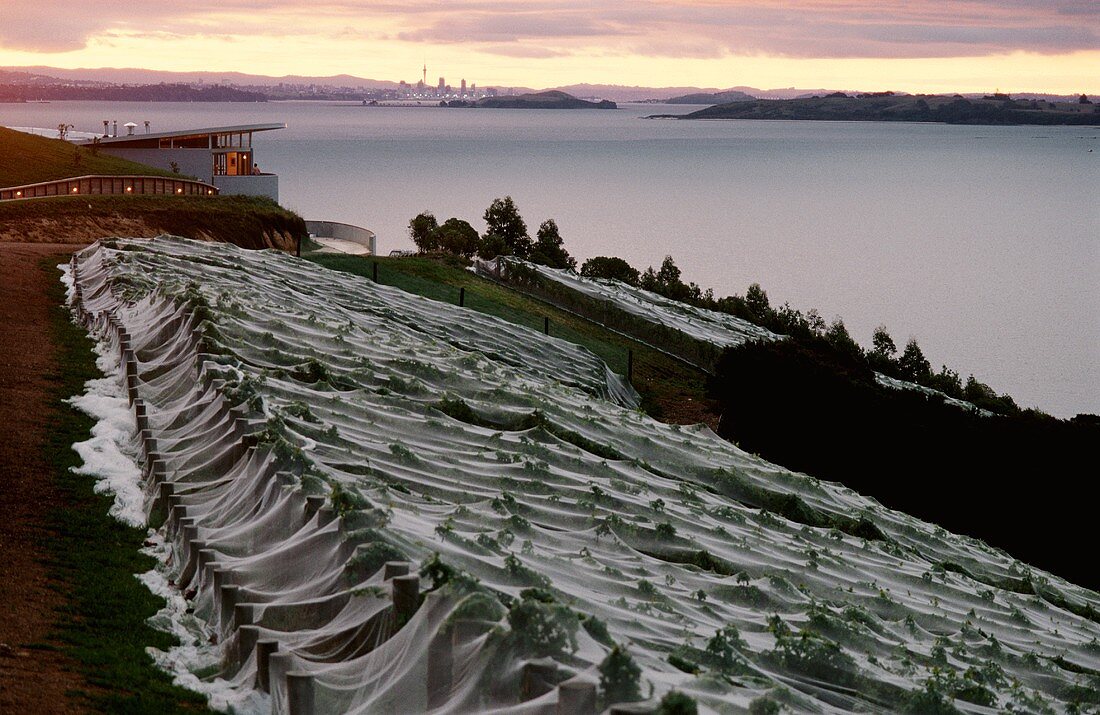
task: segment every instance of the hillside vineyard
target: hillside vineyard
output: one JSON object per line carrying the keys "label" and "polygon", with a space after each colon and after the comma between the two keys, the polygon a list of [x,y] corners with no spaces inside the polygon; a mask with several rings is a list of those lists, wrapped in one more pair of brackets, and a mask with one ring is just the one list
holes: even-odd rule
{"label": "hillside vineyard", "polygon": [[[164,237],[150,241],[106,239],[74,256],[69,275],[73,311],[98,339],[114,386],[102,398],[129,407],[130,431],[118,437],[119,449],[137,463],[129,518],[158,526],[150,538],[163,564],[142,578],[171,596],[159,621],[185,641],[157,661],[222,706],[285,712],[309,702],[317,712],[509,711],[590,713],[617,693],[601,686],[598,667],[618,643],[640,668],[636,697],[658,699],[674,689],[692,696],[706,712],[768,698],[810,711],[896,711],[903,703],[949,703],[963,712],[1069,710],[1072,703],[1096,703],[1100,650],[1100,597],[976,542],[883,507],[849,489],[776,467],[725,442],[705,428],[664,425],[638,411],[636,394],[594,356],[576,345],[279,254]],[[795,521],[754,506],[781,501]]]}

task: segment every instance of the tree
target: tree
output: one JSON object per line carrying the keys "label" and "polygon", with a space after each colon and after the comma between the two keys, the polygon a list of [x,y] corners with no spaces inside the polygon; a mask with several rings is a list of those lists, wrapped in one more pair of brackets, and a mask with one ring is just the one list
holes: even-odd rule
{"label": "tree", "polygon": [[409,235],[421,253],[431,252],[439,248],[437,231],[439,227],[435,217],[431,212],[425,211],[419,214],[409,221],[408,228]]}
{"label": "tree", "polygon": [[672,256],[666,255],[659,270],[655,271],[651,266],[642,274],[639,284],[642,288],[652,291],[674,300],[689,302],[692,297],[698,298],[701,293],[697,286],[690,287],[682,282],[680,269],[675,265]]}
{"label": "tree", "polygon": [[563,242],[556,223],[553,219],[548,219],[541,224],[538,230],[536,240],[530,254],[530,260],[535,263],[561,269],[575,269],[576,261],[563,246]]}
{"label": "tree", "polygon": [[657,279],[659,284],[666,287],[682,284],[681,277],[681,271],[675,264],[671,255],[666,255],[657,274]]}
{"label": "tree", "polygon": [[640,278],[640,272],[623,259],[616,257],[608,257],[600,256],[589,259],[582,264],[580,272],[583,277],[617,280],[632,286],[638,286]]}
{"label": "tree", "polygon": [[915,338],[910,338],[901,356],[898,360],[898,368],[904,378],[914,382],[921,383],[927,382],[932,374],[930,363],[925,357]]}
{"label": "tree", "polygon": [[892,360],[897,351],[896,344],[888,332],[885,325],[880,325],[875,330],[872,338],[873,354],[887,360]]}
{"label": "tree", "polygon": [[842,319],[838,316],[830,325],[824,334],[824,338],[836,349],[840,352],[850,356],[858,358],[863,357],[863,350],[850,335]]}
{"label": "tree", "polygon": [[963,387],[961,379],[958,372],[951,370],[945,365],[941,365],[941,371],[931,376],[929,386],[942,392],[951,397],[960,398],[963,393]]}
{"label": "tree", "polygon": [[752,283],[746,291],[745,300],[745,304],[758,321],[766,319],[771,311],[769,300],[767,294],[758,283]]}
{"label": "tree", "polygon": [[466,221],[456,218],[450,218],[441,225],[435,232],[439,247],[444,251],[469,258],[479,249],[480,238],[476,230]]}
{"label": "tree", "polygon": [[495,199],[486,210],[483,217],[487,225],[485,240],[495,236],[502,241],[508,255],[513,255],[526,260],[531,253],[532,241],[527,232],[527,226],[518,211],[513,200],[509,195],[502,199]]}
{"label": "tree", "polygon": [[477,252],[478,257],[484,260],[491,260],[499,256],[508,254],[508,248],[503,238],[497,234],[486,234],[480,241]]}
{"label": "tree", "polygon": [[1092,104],[1087,94],[1082,93],[1079,98],[1078,103],[1083,105],[1088,104]]}

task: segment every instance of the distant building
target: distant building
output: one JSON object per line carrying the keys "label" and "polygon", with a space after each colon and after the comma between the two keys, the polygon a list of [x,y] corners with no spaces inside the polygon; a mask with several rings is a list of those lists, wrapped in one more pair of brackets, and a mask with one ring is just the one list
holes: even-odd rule
{"label": "distant building", "polygon": [[465,79],[463,78],[461,81],[461,93],[464,97],[467,93],[467,84]]}
{"label": "distant building", "polygon": [[438,92],[442,94],[446,89],[446,85],[444,77],[440,77],[438,81]]}
{"label": "distant building", "polygon": [[[97,140],[98,147],[103,153],[191,176],[210,183],[219,188],[222,194],[238,194],[254,196],[267,196],[278,202],[278,175],[262,171],[255,159],[252,137],[255,132],[282,129],[287,125],[280,124],[258,124],[102,137]],[[76,143],[90,146],[94,141],[89,139]]]}

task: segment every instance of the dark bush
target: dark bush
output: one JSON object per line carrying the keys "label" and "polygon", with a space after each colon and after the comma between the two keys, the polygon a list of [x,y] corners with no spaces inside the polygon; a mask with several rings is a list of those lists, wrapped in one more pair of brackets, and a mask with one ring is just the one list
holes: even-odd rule
{"label": "dark bush", "polygon": [[600,256],[589,259],[581,265],[580,274],[585,277],[617,280],[632,286],[638,286],[641,274],[626,261],[617,257],[610,257]]}
{"label": "dark bush", "polygon": [[[988,418],[944,403],[942,398],[879,386],[866,363],[822,340],[792,341],[747,344],[726,351],[717,364],[709,389],[722,408],[720,433],[746,449],[792,469],[843,483],[892,507],[1006,549],[1016,557],[1089,587],[1100,587],[1100,573],[1081,557],[1080,546],[1091,539],[1092,501],[1096,493],[1095,445],[1100,443],[1100,422],[1087,419],[1061,420],[1029,411]],[[881,533],[869,521],[864,527],[855,522],[843,530],[873,537]],[[978,385],[967,383],[967,398],[990,398]],[[793,503],[786,509],[802,521],[813,521]]]}

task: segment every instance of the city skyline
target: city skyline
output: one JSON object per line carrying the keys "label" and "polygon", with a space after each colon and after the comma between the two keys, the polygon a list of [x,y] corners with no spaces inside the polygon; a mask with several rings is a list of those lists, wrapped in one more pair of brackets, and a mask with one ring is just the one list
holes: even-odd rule
{"label": "city skyline", "polygon": [[841,87],[926,92],[1100,92],[1100,5],[1086,0],[964,0],[950,3],[922,0],[899,7],[881,0],[731,0],[723,2],[672,0],[631,3],[628,7],[610,0],[582,3],[572,0],[469,0],[428,6],[366,0],[333,0],[325,5],[249,0],[181,4],[152,0],[141,7],[84,6],[61,13],[41,5],[0,0],[5,21],[0,28],[0,66],[131,67],[178,71],[234,71],[284,75],[352,75],[380,78],[408,78],[410,68],[446,67],[452,76],[479,77],[478,85],[550,87],[581,83],[663,86]]}

